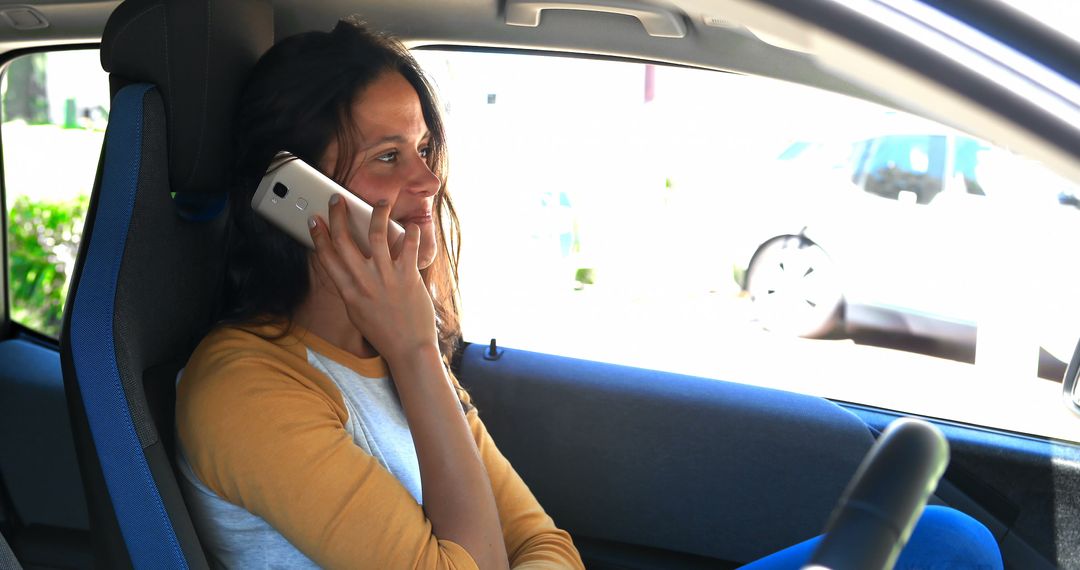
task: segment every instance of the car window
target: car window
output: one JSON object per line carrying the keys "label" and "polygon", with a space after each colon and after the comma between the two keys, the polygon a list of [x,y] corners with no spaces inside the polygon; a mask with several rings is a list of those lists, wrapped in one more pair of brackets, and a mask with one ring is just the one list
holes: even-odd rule
{"label": "car window", "polygon": [[963,180],[967,193],[988,197],[990,201],[1019,208],[1051,208],[1056,205],[1072,209],[1077,207],[1078,186],[1037,163],[1008,151],[970,139],[960,138],[957,144],[957,177]]}
{"label": "car window", "polygon": [[7,219],[8,306],[11,320],[53,338],[59,337],[63,308],[95,175],[108,116],[109,98],[108,80],[98,61],[98,50],[75,50],[27,54],[14,58],[2,70],[2,127],[4,209]]}
{"label": "car window", "polygon": [[872,140],[863,140],[854,142],[843,140],[821,142],[797,141],[782,152],[776,159],[780,162],[788,162],[797,167],[813,170],[838,172],[858,184],[860,173],[860,165],[865,161],[867,152],[871,147]]}
{"label": "car window", "polygon": [[[437,85],[446,111],[452,173],[449,186],[464,228],[460,269],[465,340],[555,354],[780,388],[895,410],[1074,440],[1080,430],[1060,402],[1060,378],[1080,332],[1080,301],[1073,292],[1068,246],[1080,240],[1080,209],[1055,205],[1050,214],[1017,216],[1011,208],[981,208],[997,189],[1030,190],[1022,181],[1047,170],[1034,162],[994,159],[1002,150],[970,137],[954,145],[953,131],[870,103],[779,81],[684,68],[521,54],[418,50],[417,56]],[[942,192],[977,193],[976,183],[988,196],[942,201]]]}
{"label": "car window", "polygon": [[946,136],[903,135],[882,137],[876,140],[869,160],[860,172],[859,179],[865,192],[890,199],[908,200],[921,204],[929,204],[943,188],[946,156]]}
{"label": "car window", "polygon": [[979,179],[982,169],[979,168],[980,158],[986,159],[985,154],[993,148],[988,145],[970,137],[957,137],[956,142],[954,162],[957,175],[963,180],[966,193],[975,195],[986,196]]}

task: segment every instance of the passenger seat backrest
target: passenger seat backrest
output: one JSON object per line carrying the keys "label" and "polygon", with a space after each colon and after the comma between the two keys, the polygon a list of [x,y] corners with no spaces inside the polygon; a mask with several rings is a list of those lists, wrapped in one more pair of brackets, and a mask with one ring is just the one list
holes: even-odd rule
{"label": "passenger seat backrest", "polygon": [[0,570],[21,570],[21,566],[15,557],[15,556],[1,533],[0,536]]}
{"label": "passenger seat backrest", "polygon": [[206,562],[176,482],[172,462],[174,378],[213,316],[223,273],[225,233],[227,225],[226,177],[231,159],[231,121],[241,85],[257,59],[272,43],[272,11],[266,0],[127,0],[116,9],[105,29],[101,52],[103,68],[109,72],[113,101],[98,179],[95,183],[61,337],[62,367],[85,490],[98,567],[205,568]]}

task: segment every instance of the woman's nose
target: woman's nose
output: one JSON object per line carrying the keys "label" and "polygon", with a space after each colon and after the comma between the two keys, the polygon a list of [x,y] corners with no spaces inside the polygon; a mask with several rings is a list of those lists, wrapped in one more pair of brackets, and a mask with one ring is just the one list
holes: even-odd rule
{"label": "woman's nose", "polygon": [[425,197],[435,195],[441,186],[441,180],[433,171],[426,160],[418,156],[413,167],[407,187],[409,191]]}

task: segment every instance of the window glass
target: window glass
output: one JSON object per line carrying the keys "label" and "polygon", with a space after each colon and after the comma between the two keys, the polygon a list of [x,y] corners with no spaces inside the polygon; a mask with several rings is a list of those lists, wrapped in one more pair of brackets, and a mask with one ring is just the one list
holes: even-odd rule
{"label": "window glass", "polygon": [[905,199],[926,205],[942,190],[946,153],[945,136],[917,136],[905,135],[901,136],[886,136],[875,140],[873,154],[861,176],[864,191],[886,198],[901,200]]}
{"label": "window glass", "polygon": [[11,319],[48,336],[59,337],[63,307],[96,170],[108,117],[109,93],[107,76],[100,66],[98,50],[76,50],[23,55],[8,62],[0,80],[2,127],[4,195],[8,234],[9,305]]}
{"label": "window glass", "polygon": [[421,50],[416,54],[441,91],[449,133],[452,193],[463,225],[461,280],[465,340],[562,355],[773,387],[912,413],[1077,441],[1079,425],[1061,403],[1060,380],[1080,333],[1080,300],[1071,286],[1080,276],[1061,262],[1080,239],[1080,211],[1065,186],[1044,200],[1029,181],[1057,178],[1042,166],[941,125],[840,95],[770,80],[701,70],[560,57]]}
{"label": "window glass", "polygon": [[991,150],[989,146],[971,138],[962,136],[957,138],[955,152],[955,170],[958,176],[962,177],[965,184],[965,189],[967,193],[984,196],[985,194],[978,179],[978,167],[980,156]]}
{"label": "window glass", "polygon": [[820,171],[825,171],[829,170],[837,172],[857,183],[860,173],[859,166],[863,161],[872,141],[865,140],[856,142],[844,141],[815,142],[801,141],[793,143],[777,157],[777,161],[789,161],[794,165]]}

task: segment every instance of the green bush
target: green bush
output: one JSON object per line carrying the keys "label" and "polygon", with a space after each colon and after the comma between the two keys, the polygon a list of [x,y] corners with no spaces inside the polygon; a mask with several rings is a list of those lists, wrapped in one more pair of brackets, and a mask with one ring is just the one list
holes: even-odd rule
{"label": "green bush", "polygon": [[746,274],[746,268],[741,267],[734,263],[732,267],[733,271],[733,279],[741,288],[745,288],[746,284],[745,280]]}
{"label": "green bush", "polygon": [[41,202],[22,196],[17,199],[9,214],[8,223],[11,319],[54,338],[59,336],[68,282],[72,271],[89,199],[83,195],[72,200],[57,202]]}
{"label": "green bush", "polygon": [[595,269],[591,268],[578,268],[575,273],[575,280],[578,282],[579,286],[590,285],[595,284]]}

